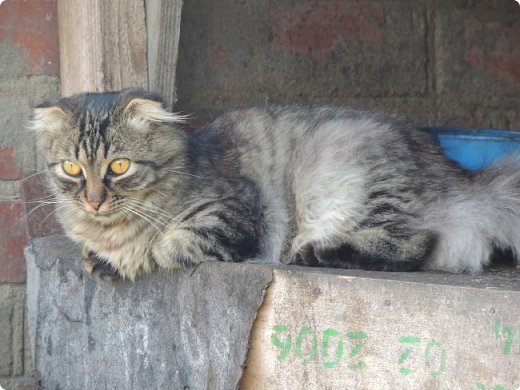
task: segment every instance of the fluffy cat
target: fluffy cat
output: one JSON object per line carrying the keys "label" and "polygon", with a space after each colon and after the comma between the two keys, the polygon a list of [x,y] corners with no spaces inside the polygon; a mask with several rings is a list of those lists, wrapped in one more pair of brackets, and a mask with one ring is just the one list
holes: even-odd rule
{"label": "fluffy cat", "polygon": [[168,269],[184,269],[205,261],[241,261],[253,258],[287,263],[376,270],[403,271],[426,269],[478,272],[487,264],[494,247],[510,248],[516,257],[520,249],[520,162],[515,158],[502,161],[477,174],[467,172],[448,160],[427,134],[394,117],[346,108],[275,106],[234,111],[195,131],[182,128],[183,117],[165,110],[158,97],[143,91],[127,90],[119,92],[80,94],[36,107],[31,123],[48,163],[49,180],[58,202],[58,214],[66,234],[84,247],[87,268],[107,272],[113,269],[122,277],[134,280],[140,273],[151,271],[156,265]]}

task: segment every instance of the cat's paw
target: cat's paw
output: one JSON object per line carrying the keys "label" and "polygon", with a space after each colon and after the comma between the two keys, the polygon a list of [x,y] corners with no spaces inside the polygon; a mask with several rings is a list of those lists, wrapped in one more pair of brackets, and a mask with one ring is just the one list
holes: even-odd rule
{"label": "cat's paw", "polygon": [[282,262],[287,265],[313,266],[318,266],[318,260],[316,257],[312,244],[308,243],[308,244],[303,245],[296,250],[293,250],[291,254],[289,255],[287,259],[283,260]]}
{"label": "cat's paw", "polygon": [[111,282],[115,280],[120,278],[119,273],[109,264],[105,261],[96,257],[91,251],[89,254],[83,257],[83,267],[86,273],[95,279],[106,282]]}

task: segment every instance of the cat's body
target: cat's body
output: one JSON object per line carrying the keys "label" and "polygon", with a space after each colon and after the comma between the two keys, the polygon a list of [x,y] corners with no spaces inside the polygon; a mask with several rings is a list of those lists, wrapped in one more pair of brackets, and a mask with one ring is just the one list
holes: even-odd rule
{"label": "cat's body", "polygon": [[[511,248],[515,256],[520,249],[520,164],[515,160],[504,162],[474,176],[447,160],[428,135],[399,120],[384,115],[341,108],[311,107],[269,107],[235,111],[194,132],[178,127],[179,117],[163,110],[154,97],[133,90],[120,93],[79,95],[36,110],[32,126],[39,131],[42,147],[49,163],[54,192],[64,205],[60,217],[67,233],[97,257],[104,259],[124,277],[131,278],[158,265],[170,269],[189,267],[208,260],[238,261],[255,258],[265,260],[349,268],[354,267],[387,270],[411,270],[425,268],[477,272],[488,262],[493,246]],[[71,176],[64,172],[64,162],[81,168],[80,174]]]}

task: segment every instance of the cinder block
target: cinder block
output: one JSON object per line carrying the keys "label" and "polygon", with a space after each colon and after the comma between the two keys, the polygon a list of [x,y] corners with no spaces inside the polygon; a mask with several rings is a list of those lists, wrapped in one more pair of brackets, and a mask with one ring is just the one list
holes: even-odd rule
{"label": "cinder block", "polygon": [[[286,103],[291,104],[308,104],[338,106],[348,106],[363,109],[373,109],[407,118],[420,127],[433,126],[440,126],[439,116],[437,112],[437,100],[435,97],[415,98],[396,97],[384,98],[355,98],[337,97],[333,98],[327,97],[303,97],[299,96],[291,100],[289,98]],[[232,96],[222,98],[208,106],[206,100],[196,101],[191,102],[191,110],[196,114],[189,122],[194,126],[200,126],[209,121],[213,120],[219,115],[227,111],[236,104]],[[253,106],[259,104],[252,98],[246,99],[241,103],[245,106]],[[460,104],[455,107],[460,109]],[[441,120],[446,121],[442,117]]]}
{"label": "cinder block", "polygon": [[520,29],[520,8],[515,1],[493,1],[477,2],[466,0],[441,0],[437,2],[435,30],[435,48],[437,89],[440,93],[466,97],[473,96],[486,96],[517,97],[520,93]]}
{"label": "cinder block", "polygon": [[282,102],[316,98],[343,99],[350,97],[371,97],[424,96],[428,91],[427,58],[425,39],[426,31],[426,7],[424,1],[326,1],[322,0],[261,2],[227,0],[216,2],[209,0],[197,0],[184,3],[178,68],[180,100],[177,107],[190,112],[193,104],[219,105],[224,98],[228,108],[254,104],[263,104],[267,101]]}
{"label": "cinder block", "polygon": [[443,97],[439,99],[438,108],[438,117],[436,121],[438,126],[447,127],[459,127],[493,129],[499,129],[520,130],[520,113],[518,109],[520,105],[520,98],[506,98],[502,97],[488,98],[472,98],[462,99],[456,95]]}

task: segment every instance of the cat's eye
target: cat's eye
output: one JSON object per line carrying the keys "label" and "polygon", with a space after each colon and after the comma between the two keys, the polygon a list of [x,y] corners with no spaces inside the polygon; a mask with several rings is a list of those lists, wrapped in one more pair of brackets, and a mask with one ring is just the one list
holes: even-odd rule
{"label": "cat's eye", "polygon": [[75,177],[79,176],[82,172],[81,166],[79,164],[69,161],[64,161],[62,164],[63,171],[67,174],[71,176]]}
{"label": "cat's eye", "polygon": [[111,162],[110,167],[111,173],[115,174],[116,175],[121,175],[128,171],[130,164],[130,160],[129,160],[125,158],[120,158],[122,159],[117,159]]}

